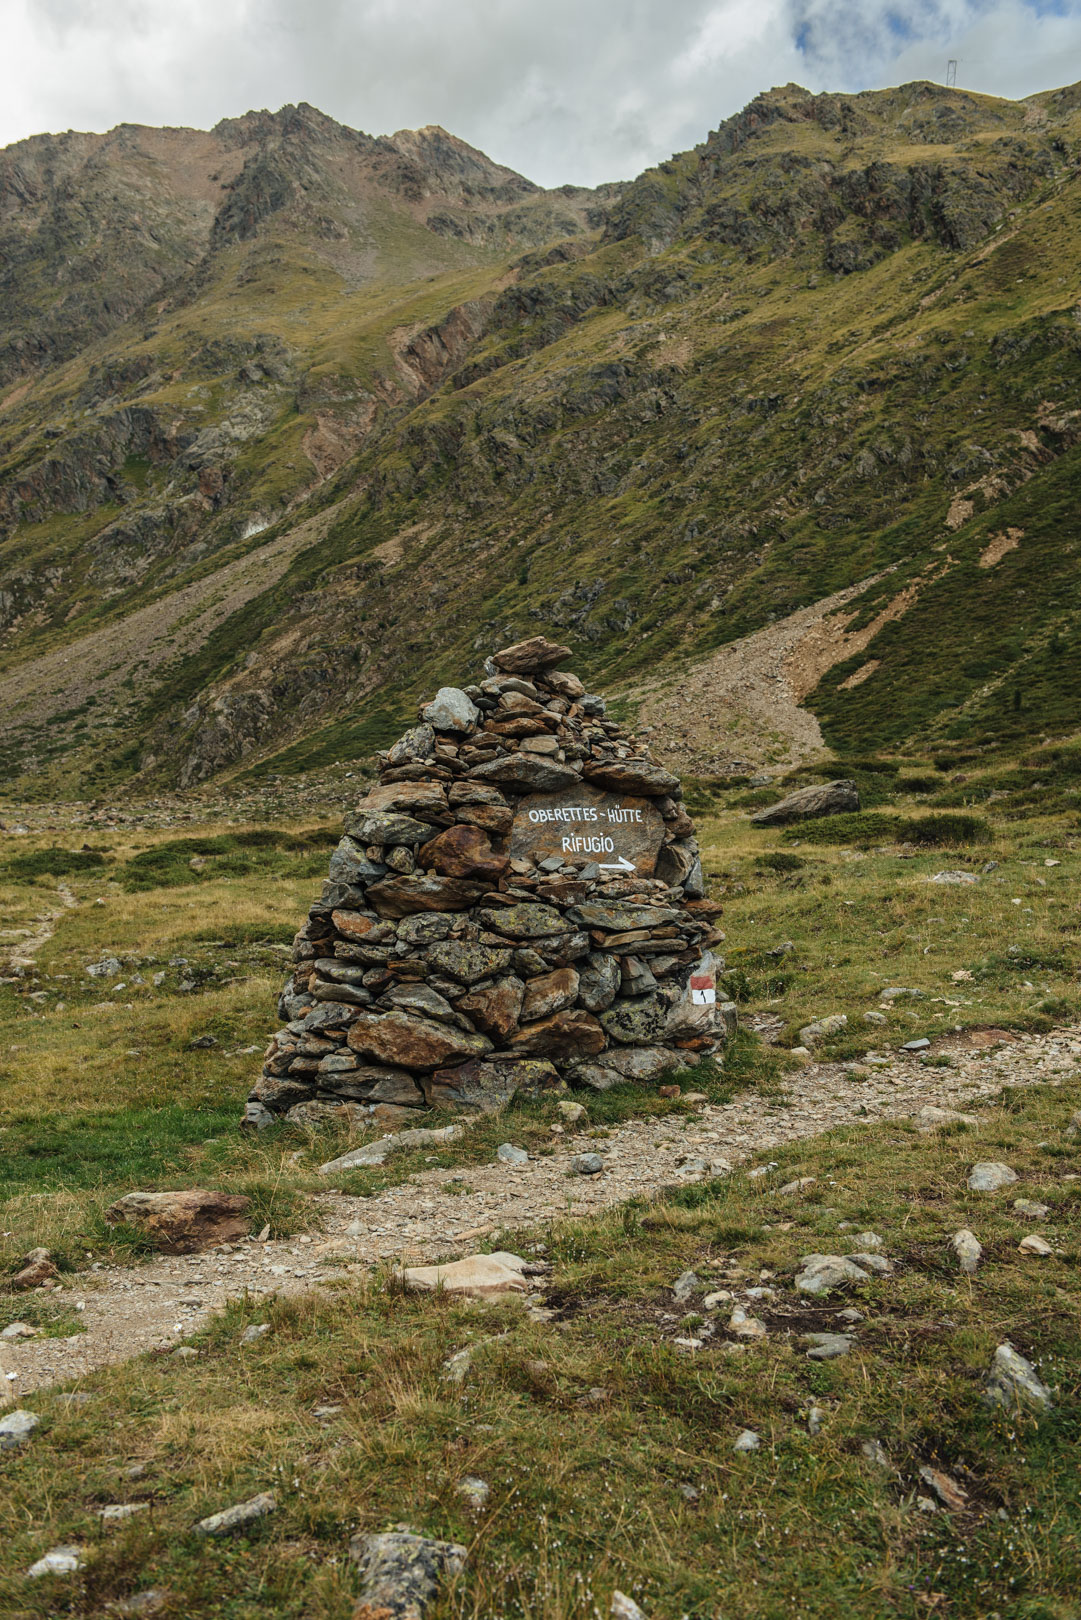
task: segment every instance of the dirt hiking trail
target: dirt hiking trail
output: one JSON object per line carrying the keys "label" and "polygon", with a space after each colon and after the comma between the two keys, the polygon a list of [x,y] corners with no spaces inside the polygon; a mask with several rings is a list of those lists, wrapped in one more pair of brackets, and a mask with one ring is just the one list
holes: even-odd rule
{"label": "dirt hiking trail", "polygon": [[[721,1158],[733,1167],[784,1143],[812,1138],[834,1127],[914,1115],[925,1105],[967,1110],[1006,1086],[1060,1082],[1081,1064],[1081,1027],[1036,1036],[976,1031],[935,1041],[935,1051],[952,1055],[954,1068],[929,1068],[902,1052],[855,1080],[843,1065],[811,1063],[788,1077],[780,1094],[746,1093],[724,1105],[702,1106],[694,1116],[632,1120],[596,1138],[588,1130],[558,1138],[555,1154],[517,1166],[495,1164],[420,1172],[405,1183],[365,1199],[328,1192],[317,1199],[324,1230],[316,1235],[261,1242],[252,1239],[189,1256],[164,1258],[136,1267],[109,1267],[64,1278],[63,1292],[34,1296],[78,1306],[85,1331],[65,1339],[36,1338],[0,1342],[0,1372],[8,1406],[50,1383],[82,1379],[98,1368],[148,1351],[171,1352],[231,1298],[295,1294],[390,1261],[424,1262],[473,1252],[486,1237],[505,1229],[527,1229],[567,1215],[579,1217],[706,1176]],[[573,1173],[571,1158],[588,1149],[604,1154],[604,1172],[588,1177]],[[465,1181],[471,1191],[447,1190]],[[974,1157],[979,1131],[972,1131]]]}

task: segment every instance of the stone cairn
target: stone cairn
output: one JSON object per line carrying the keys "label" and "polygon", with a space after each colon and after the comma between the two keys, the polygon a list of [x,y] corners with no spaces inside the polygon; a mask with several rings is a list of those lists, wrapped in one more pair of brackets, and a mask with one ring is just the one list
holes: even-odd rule
{"label": "stone cairn", "polygon": [[557,666],[569,650],[536,636],[493,655],[478,686],[441,689],[411,729],[380,760],[379,782],[358,805],[330,862],[329,878],[294,943],[294,968],[278,1003],[285,1026],[272,1040],[244,1122],[260,1128],[282,1117],[306,1125],[336,1120],[393,1127],[418,1122],[417,1110],[495,1111],[517,1093],[537,1096],[577,1085],[602,1089],[630,1081],[648,1083],[721,1047],[735,1010],[717,1005],[716,904],[706,899],[693,822],[682,807],[680,782],[606,716],[605,702]]}

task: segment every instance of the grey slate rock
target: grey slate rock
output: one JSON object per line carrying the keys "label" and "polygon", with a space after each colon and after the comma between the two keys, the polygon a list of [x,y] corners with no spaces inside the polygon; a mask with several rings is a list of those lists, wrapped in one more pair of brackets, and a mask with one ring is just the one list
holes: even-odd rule
{"label": "grey slate rock", "polygon": [[21,1409],[0,1416],[0,1450],[15,1449],[26,1442],[41,1420],[39,1414]]}
{"label": "grey slate rock", "polygon": [[349,833],[358,845],[413,845],[429,840],[433,835],[433,829],[430,825],[404,813],[373,810],[361,813],[349,821]]}
{"label": "grey slate rock", "polygon": [[467,1022],[444,998],[425,984],[395,984],[381,997],[379,1005],[401,1008],[419,1013],[459,1027],[467,1027]]}
{"label": "grey slate rock", "polygon": [[995,1191],[1019,1181],[1018,1175],[1008,1166],[998,1161],[984,1161],[974,1165],[967,1179],[968,1189],[982,1192]]}
{"label": "grey slate rock", "polygon": [[963,1228],[956,1232],[951,1240],[951,1247],[956,1255],[962,1272],[971,1275],[975,1273],[983,1252],[982,1246],[971,1229]]}
{"label": "grey slate rock", "polygon": [[701,1286],[699,1277],[692,1269],[681,1274],[673,1285],[672,1290],[673,1296],[676,1302],[681,1304],[690,1299]]}
{"label": "grey slate rock", "polygon": [[278,1123],[277,1117],[273,1114],[260,1102],[249,1099],[245,1104],[241,1125],[243,1129],[263,1130]]}
{"label": "grey slate rock", "polygon": [[466,1563],[467,1551],[463,1546],[418,1535],[400,1524],[389,1532],[356,1536],[350,1544],[350,1555],[359,1566],[362,1582],[357,1615],[375,1620],[421,1620],[444,1582],[460,1573]]}
{"label": "grey slate rock", "polygon": [[77,1572],[85,1565],[84,1549],[76,1545],[61,1545],[51,1549],[26,1571],[29,1578],[73,1574]]}
{"label": "grey slate rock", "polygon": [[122,966],[119,960],[113,956],[108,956],[95,963],[87,965],[85,969],[86,974],[91,977],[117,977],[122,971]]}
{"label": "grey slate rock", "polygon": [[826,1332],[815,1332],[802,1335],[802,1342],[809,1347],[806,1352],[807,1358],[821,1361],[835,1359],[847,1354],[852,1348],[854,1341],[851,1335]]}
{"label": "grey slate rock", "polygon": [[752,823],[762,826],[782,825],[791,822],[823,816],[859,811],[861,807],[856,783],[849,779],[839,779],[826,784],[815,784],[799,790],[751,816]]}
{"label": "grey slate rock", "polygon": [[410,764],[427,762],[434,754],[435,737],[433,727],[428,724],[421,724],[405,733],[387,752],[387,762],[392,767],[399,767]]}
{"label": "grey slate rock", "polygon": [[799,1039],[803,1045],[810,1048],[821,1040],[846,1028],[848,1021],[846,1014],[831,1014],[810,1023],[799,1030]]}
{"label": "grey slate rock", "polygon": [[603,1160],[599,1154],[591,1152],[578,1155],[572,1160],[573,1169],[578,1175],[592,1175],[601,1173],[603,1169]]}
{"label": "grey slate rock", "polygon": [[[362,848],[347,835],[341,838],[330,860],[328,871],[331,884],[354,886],[376,881],[385,874],[385,865],[370,860]],[[330,895],[325,897],[340,905],[344,896]]]}
{"label": "grey slate rock", "polygon": [[998,1346],[994,1354],[985,1395],[988,1404],[999,1405],[1009,1410],[1022,1406],[1038,1412],[1050,1410],[1053,1405],[1049,1389],[1043,1384],[1031,1363],[1010,1344],[1006,1342]]}
{"label": "grey slate rock", "polygon": [[580,970],[579,989],[579,1001],[589,1012],[598,1013],[608,1008],[615,999],[620,987],[621,977],[618,957],[605,953],[595,952],[590,954],[587,966]]}
{"label": "grey slate rock", "polygon": [[609,1038],[622,1044],[636,1046],[651,1046],[664,1037],[668,1008],[651,995],[618,1000],[596,1015]]}
{"label": "grey slate rock", "polygon": [[825,1294],[848,1283],[870,1281],[869,1273],[859,1264],[845,1256],[812,1254],[802,1257],[803,1270],[796,1276],[795,1285],[797,1292],[809,1295]]}
{"label": "grey slate rock", "polygon": [[476,706],[463,690],[451,687],[443,687],[438,690],[434,699],[424,707],[421,713],[422,721],[437,731],[448,732],[467,732],[479,718],[479,712]]}
{"label": "grey slate rock", "polygon": [[[618,1589],[613,1589],[609,1612],[609,1620],[647,1620],[645,1613],[633,1599]],[[683,1486],[681,1490],[688,1501],[698,1500],[698,1493],[691,1487]]]}
{"label": "grey slate rock", "polygon": [[440,1147],[449,1142],[459,1140],[464,1134],[464,1127],[458,1124],[437,1128],[420,1127],[407,1128],[356,1148],[336,1159],[319,1166],[318,1173],[326,1175],[362,1166],[377,1166],[383,1164],[389,1155],[415,1147]]}
{"label": "grey slate rock", "polygon": [[324,1001],[311,1006],[300,1019],[293,1020],[288,1027],[291,1033],[303,1034],[317,1032],[325,1029],[345,1027],[354,1021],[358,1015],[358,1008],[341,1002],[328,1002]]}
{"label": "grey slate rock", "polygon": [[475,766],[468,771],[468,778],[507,787],[522,794],[537,792],[558,792],[573,785],[581,780],[577,772],[562,764],[534,755],[519,752]]}
{"label": "grey slate rock", "polygon": [[251,1525],[275,1511],[277,1504],[273,1493],[261,1493],[247,1501],[233,1505],[198,1522],[194,1528],[197,1535],[219,1538],[242,1532]]}

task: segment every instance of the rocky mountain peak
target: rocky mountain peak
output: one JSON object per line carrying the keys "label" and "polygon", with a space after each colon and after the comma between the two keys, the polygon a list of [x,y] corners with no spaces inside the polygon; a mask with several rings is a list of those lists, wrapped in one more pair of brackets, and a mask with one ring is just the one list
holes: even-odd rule
{"label": "rocky mountain peak", "polygon": [[509,168],[494,162],[482,152],[437,125],[429,125],[417,130],[400,130],[387,139],[386,144],[415,163],[431,181],[440,183],[440,189],[446,189],[448,182],[463,196],[508,198],[538,194],[541,188]]}

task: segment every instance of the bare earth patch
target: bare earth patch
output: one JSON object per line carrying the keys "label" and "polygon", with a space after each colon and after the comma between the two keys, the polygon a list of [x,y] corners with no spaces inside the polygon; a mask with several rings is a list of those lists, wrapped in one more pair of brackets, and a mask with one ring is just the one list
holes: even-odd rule
{"label": "bare earth patch", "polygon": [[979,566],[983,569],[989,569],[994,566],[1007,554],[1018,547],[1025,531],[1018,528],[1008,528],[1004,533],[992,536],[988,544],[979,557]]}
{"label": "bare earth patch", "polygon": [[[853,616],[840,611],[882,576],[877,574],[720,649],[704,661],[685,670],[677,686],[669,679],[646,682],[624,694],[638,706],[639,729],[652,725],[651,746],[664,763],[703,771],[732,769],[742,765],[787,767],[822,756],[826,751],[817,718],[800,704],[829,668],[866,645],[891,612],[893,604],[864,631],[846,637],[845,627]],[[901,613],[909,603],[905,600],[896,609]]]}

